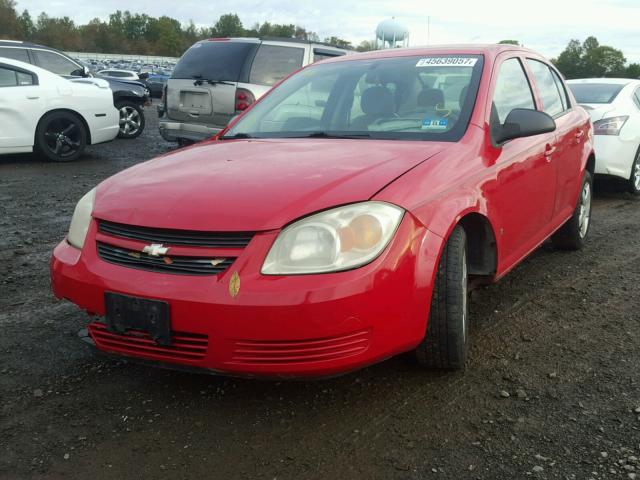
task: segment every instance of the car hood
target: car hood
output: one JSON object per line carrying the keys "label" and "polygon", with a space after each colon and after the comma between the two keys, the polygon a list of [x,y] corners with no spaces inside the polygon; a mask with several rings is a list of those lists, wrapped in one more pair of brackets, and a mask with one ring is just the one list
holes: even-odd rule
{"label": "car hood", "polygon": [[611,104],[580,104],[587,112],[590,116],[593,123],[606,117],[608,113],[614,110],[614,106]]}
{"label": "car hood", "polygon": [[139,81],[134,80],[114,79],[109,77],[97,75],[94,77],[103,80],[109,83],[113,91],[120,90],[136,90],[143,94],[145,86]]}
{"label": "car hood", "polygon": [[93,216],[97,218],[126,224],[164,228],[217,231],[262,231],[280,228],[291,221],[313,212],[339,205],[367,200],[399,176],[445,148],[448,144],[434,142],[334,139],[276,139],[270,140],[231,140],[202,144],[180,150],[138,165],[119,173],[100,184],[97,190]]}

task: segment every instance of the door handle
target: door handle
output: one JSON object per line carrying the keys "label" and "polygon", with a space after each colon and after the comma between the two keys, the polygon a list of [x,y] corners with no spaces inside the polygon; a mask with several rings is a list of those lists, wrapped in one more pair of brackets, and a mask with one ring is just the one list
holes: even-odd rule
{"label": "door handle", "polygon": [[556,147],[549,144],[547,144],[545,148],[544,155],[547,162],[550,162],[552,154],[556,151]]}
{"label": "door handle", "polygon": [[32,100],[39,99],[40,97],[36,95],[27,95],[26,98]]}

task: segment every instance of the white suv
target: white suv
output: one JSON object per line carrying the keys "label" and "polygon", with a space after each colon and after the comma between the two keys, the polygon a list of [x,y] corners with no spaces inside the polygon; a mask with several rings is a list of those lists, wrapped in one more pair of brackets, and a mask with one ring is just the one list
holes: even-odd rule
{"label": "white suv", "polygon": [[290,73],[308,64],[328,58],[345,55],[350,51],[324,44],[292,39],[220,38],[198,41],[186,51],[179,61],[165,87],[163,98],[164,102],[159,109],[161,116],[159,123],[160,133],[165,140],[186,143],[206,139],[224,128],[233,117],[243,111],[264,94],[276,83]]}

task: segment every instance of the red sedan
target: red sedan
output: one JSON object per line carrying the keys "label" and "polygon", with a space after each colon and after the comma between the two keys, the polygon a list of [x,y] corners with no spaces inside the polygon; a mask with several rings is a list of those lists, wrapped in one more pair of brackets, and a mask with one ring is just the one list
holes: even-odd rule
{"label": "red sedan", "polygon": [[325,376],[352,370],[413,349],[424,366],[451,369],[464,367],[468,349],[467,294],[471,285],[497,281],[549,237],[561,248],[579,249],[589,232],[594,154],[589,116],[577,104],[558,71],[540,55],[520,47],[495,45],[387,50],[343,57],[309,66],[287,78],[214,139],[135,166],[104,181],[78,202],[67,238],[56,247],[50,266],[54,295],[71,301],[90,314],[89,338],[101,352],[225,374],[267,376]]}

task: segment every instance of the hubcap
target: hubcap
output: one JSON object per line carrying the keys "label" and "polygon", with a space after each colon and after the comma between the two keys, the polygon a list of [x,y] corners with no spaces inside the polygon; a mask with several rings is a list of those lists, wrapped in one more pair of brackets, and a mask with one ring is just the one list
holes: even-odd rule
{"label": "hubcap", "polygon": [[139,130],[140,126],[140,115],[136,109],[132,107],[128,106],[124,106],[119,110],[120,118],[119,123],[120,127],[120,131],[125,134],[135,134]]}
{"label": "hubcap", "polygon": [[50,122],[47,126],[44,133],[45,143],[48,149],[57,156],[61,158],[66,158],[74,155],[78,150],[80,146],[81,133],[75,122],[66,118],[58,118]]}
{"label": "hubcap", "polygon": [[635,190],[640,192],[640,155],[639,155],[634,164],[634,168],[632,174],[632,178]]}
{"label": "hubcap", "polygon": [[579,233],[581,238],[585,238],[589,225],[590,218],[591,200],[591,186],[589,183],[585,183],[581,194],[579,216]]}

